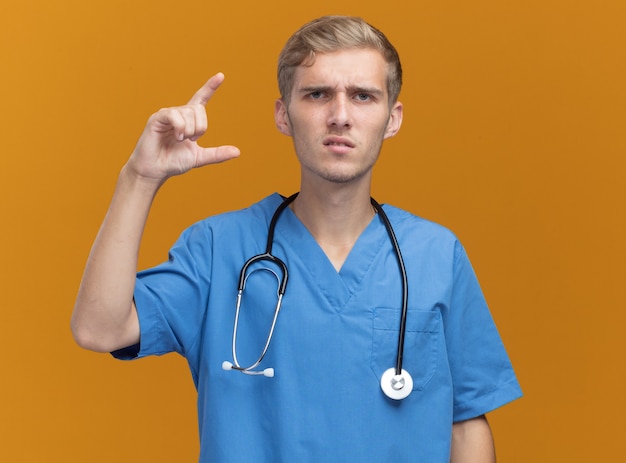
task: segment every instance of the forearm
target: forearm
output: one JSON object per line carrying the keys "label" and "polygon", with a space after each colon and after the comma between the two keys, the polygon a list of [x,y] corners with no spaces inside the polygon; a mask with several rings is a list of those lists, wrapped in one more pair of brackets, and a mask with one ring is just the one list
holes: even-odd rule
{"label": "forearm", "polygon": [[153,199],[161,184],[173,175],[180,175],[194,168],[225,161],[239,156],[239,149],[228,145],[206,148],[197,145],[197,139],[205,133],[207,125],[205,105],[223,81],[224,75],[219,73],[212,77],[196,92],[187,105],[161,109],[151,116],[126,166],[122,169],[110,207],[90,253],[75,305],[71,323],[72,331],[78,344],[89,349],[99,351],[110,351],[137,343],[139,339],[139,327],[133,296],[139,248],[144,228]]}
{"label": "forearm", "polygon": [[87,262],[74,309],[71,325],[75,340],[83,347],[97,351],[110,351],[136,343],[139,339],[138,323],[133,303],[133,296],[138,255],[141,239],[151,204],[158,187],[154,182],[142,180],[125,167],[121,172],[109,209],[94,243]]}
{"label": "forearm", "polygon": [[453,424],[451,456],[451,463],[495,463],[496,459],[493,438],[489,425],[485,417],[482,416],[477,418]]}

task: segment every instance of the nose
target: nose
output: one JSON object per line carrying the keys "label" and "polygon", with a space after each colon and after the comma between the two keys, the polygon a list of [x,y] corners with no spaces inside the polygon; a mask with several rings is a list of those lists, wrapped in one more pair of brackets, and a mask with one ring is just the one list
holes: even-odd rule
{"label": "nose", "polygon": [[329,105],[328,122],[327,122],[330,127],[343,128],[347,128],[351,127],[352,123],[348,98],[342,94],[336,94]]}

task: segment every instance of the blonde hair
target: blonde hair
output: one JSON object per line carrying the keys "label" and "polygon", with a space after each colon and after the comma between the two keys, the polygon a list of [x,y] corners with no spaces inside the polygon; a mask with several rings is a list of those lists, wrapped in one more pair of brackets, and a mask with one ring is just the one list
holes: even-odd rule
{"label": "blonde hair", "polygon": [[324,16],[308,23],[303,26],[290,37],[280,54],[278,64],[278,84],[282,100],[288,105],[293,86],[295,71],[298,66],[305,64],[313,63],[316,53],[328,53],[348,49],[373,49],[379,51],[388,65],[387,80],[387,88],[390,106],[396,102],[402,85],[402,71],[399,56],[396,50],[383,33],[360,18],[345,16]]}

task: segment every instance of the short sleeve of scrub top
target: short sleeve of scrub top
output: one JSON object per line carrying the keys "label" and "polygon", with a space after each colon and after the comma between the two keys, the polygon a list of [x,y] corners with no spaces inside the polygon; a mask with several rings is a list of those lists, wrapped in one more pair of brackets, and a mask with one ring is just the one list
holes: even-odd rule
{"label": "short sleeve of scrub top", "polygon": [[460,421],[479,416],[498,407],[509,400],[520,395],[519,385],[508,358],[501,355],[505,350],[485,301],[476,276],[463,247],[456,240],[454,250],[453,290],[450,300],[450,306],[442,311],[451,374],[454,387],[454,421]]}

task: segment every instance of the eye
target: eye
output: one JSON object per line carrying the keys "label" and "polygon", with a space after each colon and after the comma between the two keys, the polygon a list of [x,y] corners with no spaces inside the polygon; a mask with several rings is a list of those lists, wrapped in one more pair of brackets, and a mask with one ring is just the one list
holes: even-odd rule
{"label": "eye", "polygon": [[371,95],[362,92],[357,94],[356,94],[355,98],[359,101],[363,102],[368,101],[372,99]]}
{"label": "eye", "polygon": [[323,93],[320,91],[314,91],[310,93],[309,94],[309,98],[316,100],[316,99],[320,99],[323,97]]}

